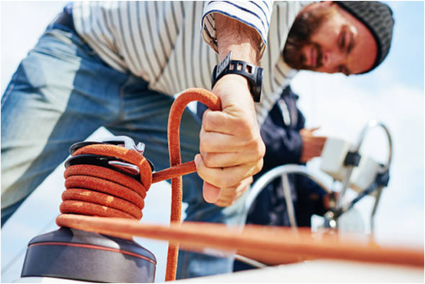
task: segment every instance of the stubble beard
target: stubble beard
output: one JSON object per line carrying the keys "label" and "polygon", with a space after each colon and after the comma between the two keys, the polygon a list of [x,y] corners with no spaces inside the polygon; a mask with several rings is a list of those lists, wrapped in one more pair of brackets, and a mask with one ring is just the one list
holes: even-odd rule
{"label": "stubble beard", "polygon": [[[314,70],[322,66],[322,52],[320,46],[316,43],[311,41],[311,38],[323,23],[336,12],[336,8],[330,7],[330,8],[311,10],[313,11],[304,12],[297,17],[292,26],[287,39],[283,52],[283,56],[286,63],[292,68],[298,70]],[[307,45],[312,45],[316,50],[317,57],[316,66],[307,66],[307,59],[302,52],[303,48]]]}

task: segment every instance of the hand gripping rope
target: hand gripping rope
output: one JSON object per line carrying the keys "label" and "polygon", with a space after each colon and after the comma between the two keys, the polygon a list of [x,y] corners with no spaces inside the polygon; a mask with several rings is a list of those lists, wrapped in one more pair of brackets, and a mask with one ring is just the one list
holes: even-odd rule
{"label": "hand gripping rope", "polygon": [[[211,110],[220,110],[221,106],[217,97],[208,91],[201,89],[189,89],[182,93],[175,101],[170,111],[168,129],[170,160],[171,167],[153,174],[149,162],[137,151],[113,145],[101,144],[91,144],[75,150],[72,156],[98,155],[122,160],[139,168],[140,182],[129,176],[107,168],[94,165],[70,165],[65,172],[67,190],[62,194],[63,202],[60,207],[62,215],[58,216],[56,223],[61,226],[123,238],[130,239],[134,236],[165,240],[169,241],[166,275],[166,281],[175,280],[179,243],[186,249],[198,251],[206,247],[233,251],[237,250],[239,254],[273,265],[309,259],[320,258],[342,259],[369,262],[405,265],[424,268],[424,251],[400,248],[381,248],[354,242],[339,243],[335,236],[311,237],[311,230],[300,230],[296,233],[284,228],[274,228],[259,226],[246,226],[243,231],[237,228],[231,229],[222,224],[181,223],[182,181],[181,175],[197,171],[193,161],[181,165],[179,134],[179,126],[183,112],[188,103],[196,100],[207,105]],[[144,205],[144,198],[152,183],[161,181],[171,179],[172,192],[171,207],[171,223],[169,227],[139,223]]]}
{"label": "hand gripping rope", "polygon": [[[66,169],[65,174],[66,181],[65,185],[67,189],[62,196],[63,201],[60,207],[61,214],[56,220],[57,225],[66,227],[75,228],[75,216],[67,213],[93,216],[112,217],[140,220],[143,216],[142,211],[144,207],[144,199],[152,183],[160,182],[171,178],[172,195],[171,202],[171,223],[181,223],[182,183],[181,176],[196,171],[196,167],[193,161],[181,164],[179,129],[182,115],[188,103],[197,100],[206,105],[212,110],[220,110],[221,106],[218,98],[208,91],[201,89],[189,89],[184,92],[175,100],[170,111],[168,129],[169,150],[171,167],[153,174],[149,163],[143,155],[133,150],[113,145],[99,144],[83,146],[72,153],[73,156],[86,155],[99,155],[105,157],[114,157],[136,166],[140,169],[140,182],[125,174],[104,167],[93,165],[72,165]],[[167,281],[175,279],[179,243],[175,242],[169,245],[167,262],[166,277]]]}

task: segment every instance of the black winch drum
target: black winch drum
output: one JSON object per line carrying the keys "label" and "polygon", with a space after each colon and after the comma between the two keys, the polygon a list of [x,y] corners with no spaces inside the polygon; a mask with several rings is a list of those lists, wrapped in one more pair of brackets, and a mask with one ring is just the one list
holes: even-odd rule
{"label": "black winch drum", "polygon": [[99,282],[140,283],[153,283],[155,278],[156,260],[155,256],[149,251],[132,240],[127,240],[99,234],[73,229],[63,227],[58,230],[41,235],[34,238],[29,243],[22,271],[21,277],[48,277],[61,278],[73,280]]}

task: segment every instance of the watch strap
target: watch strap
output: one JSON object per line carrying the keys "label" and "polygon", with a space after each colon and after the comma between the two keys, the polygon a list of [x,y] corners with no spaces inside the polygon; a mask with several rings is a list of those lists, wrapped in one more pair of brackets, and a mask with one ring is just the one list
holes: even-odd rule
{"label": "watch strap", "polygon": [[261,97],[262,78],[263,74],[263,69],[257,66],[244,61],[236,60],[230,60],[231,52],[229,52],[220,64],[216,65],[213,71],[212,78],[212,88],[214,87],[217,81],[225,75],[229,74],[233,74],[240,75],[246,78],[248,82],[250,89],[251,94],[255,102],[259,102]]}

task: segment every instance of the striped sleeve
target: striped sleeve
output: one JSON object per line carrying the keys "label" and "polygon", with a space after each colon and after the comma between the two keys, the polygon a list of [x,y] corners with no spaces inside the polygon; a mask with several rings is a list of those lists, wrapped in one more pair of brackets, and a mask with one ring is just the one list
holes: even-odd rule
{"label": "striped sleeve", "polygon": [[271,15],[273,7],[272,1],[209,1],[204,8],[201,25],[203,39],[217,52],[218,52],[215,29],[215,22],[213,13],[220,13],[237,20],[255,29],[260,35],[262,39],[262,46],[260,46],[260,54],[262,57],[267,41],[267,36],[269,29]]}

